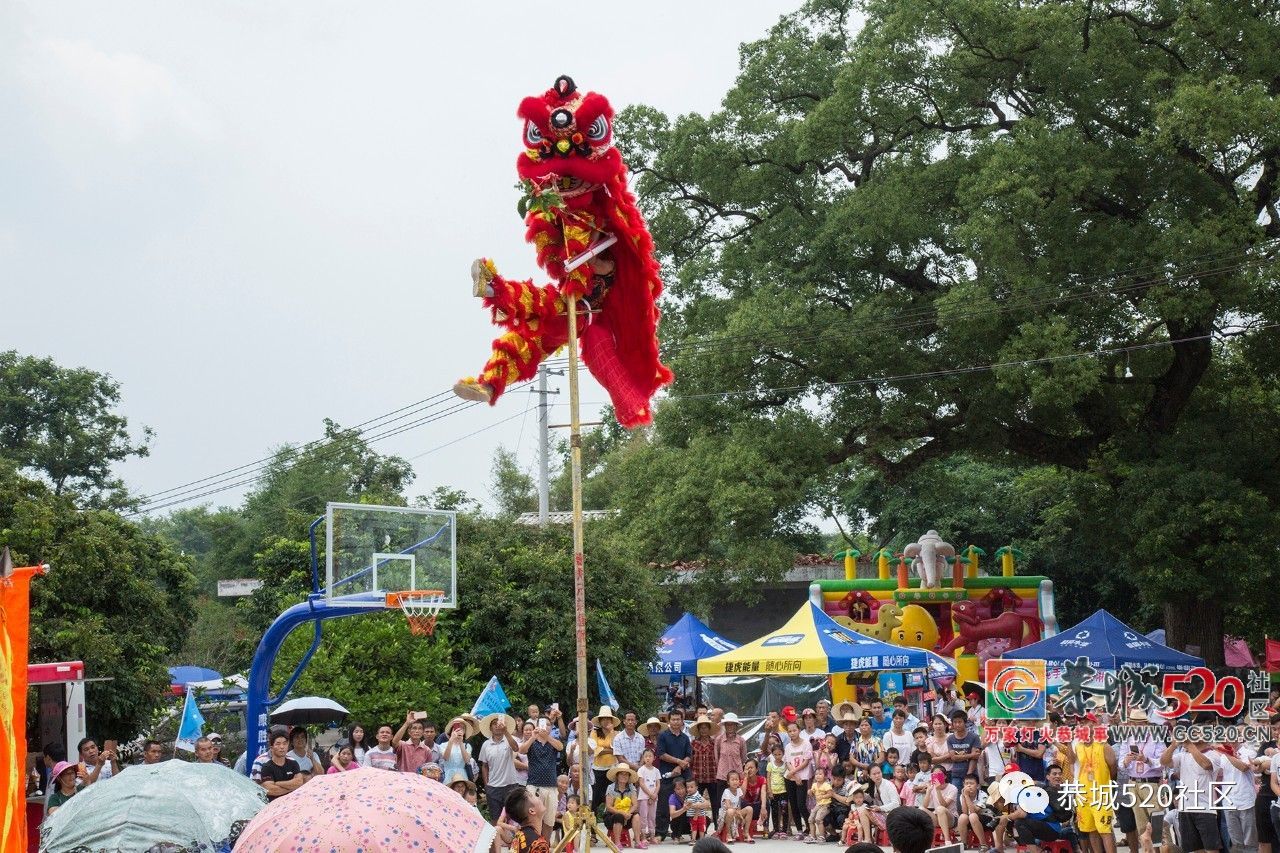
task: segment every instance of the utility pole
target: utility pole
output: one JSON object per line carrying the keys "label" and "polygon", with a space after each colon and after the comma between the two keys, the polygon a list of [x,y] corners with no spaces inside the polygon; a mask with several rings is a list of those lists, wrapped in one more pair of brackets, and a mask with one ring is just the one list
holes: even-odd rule
{"label": "utility pole", "polygon": [[550,446],[549,412],[548,395],[560,391],[550,392],[547,387],[548,374],[563,375],[563,371],[550,371],[544,363],[539,366],[537,391],[532,392],[539,395],[538,413],[539,435],[539,481],[538,486],[539,508],[539,525],[544,527],[548,524],[549,504],[549,468]]}

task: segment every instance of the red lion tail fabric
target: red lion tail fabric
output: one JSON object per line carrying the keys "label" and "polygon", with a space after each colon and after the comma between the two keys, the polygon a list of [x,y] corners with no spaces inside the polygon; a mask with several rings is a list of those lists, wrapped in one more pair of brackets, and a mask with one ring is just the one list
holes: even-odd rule
{"label": "red lion tail fabric", "polygon": [[592,374],[608,392],[618,421],[624,428],[632,428],[650,423],[651,417],[649,405],[650,395],[635,383],[626,366],[619,357],[613,333],[605,324],[592,322],[585,330],[582,336],[582,357]]}

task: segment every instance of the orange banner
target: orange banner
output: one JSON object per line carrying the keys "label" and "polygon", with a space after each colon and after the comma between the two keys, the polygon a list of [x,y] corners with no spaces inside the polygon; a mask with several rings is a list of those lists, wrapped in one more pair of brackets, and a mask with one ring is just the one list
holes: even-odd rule
{"label": "orange banner", "polygon": [[4,804],[4,816],[0,828],[0,853],[24,853],[27,848],[26,803],[26,726],[27,672],[29,645],[29,588],[32,577],[45,571],[42,566],[15,569],[9,577],[0,579],[0,653],[0,799]]}

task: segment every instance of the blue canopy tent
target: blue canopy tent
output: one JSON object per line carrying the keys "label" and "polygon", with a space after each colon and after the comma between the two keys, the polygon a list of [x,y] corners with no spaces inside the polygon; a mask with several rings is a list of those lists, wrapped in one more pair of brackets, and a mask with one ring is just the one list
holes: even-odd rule
{"label": "blue canopy tent", "polygon": [[737,644],[719,635],[690,613],[686,613],[666,630],[659,641],[656,657],[649,667],[650,675],[697,675],[697,661],[739,648]]}
{"label": "blue canopy tent", "polygon": [[1101,609],[1075,626],[1044,640],[1003,654],[1003,659],[1043,659],[1051,670],[1084,657],[1099,671],[1116,671],[1126,666],[1138,668],[1152,666],[1162,671],[1184,672],[1204,664],[1203,659],[1167,647],[1147,637],[1124,623],[1105,610]]}

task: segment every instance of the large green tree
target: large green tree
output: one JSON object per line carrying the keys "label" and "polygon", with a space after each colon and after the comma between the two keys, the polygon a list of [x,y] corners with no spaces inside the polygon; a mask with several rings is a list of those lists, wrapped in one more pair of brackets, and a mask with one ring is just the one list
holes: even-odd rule
{"label": "large green tree", "polygon": [[112,466],[130,456],[147,456],[151,431],[145,427],[136,441],[130,434],[127,419],[117,409],[120,399],[119,385],[110,376],[84,368],[62,368],[51,359],[20,355],[15,351],[0,352],[0,459],[7,459],[24,471],[46,478],[58,496],[66,492],[77,493],[83,504],[118,506],[128,499],[122,483],[114,474]]}
{"label": "large green tree", "polygon": [[[459,524],[459,611],[447,614],[442,624],[460,659],[475,667],[483,678],[498,675],[513,703],[534,702],[543,705],[555,700],[569,710],[576,695],[573,562],[570,532],[567,526],[534,527],[465,514]],[[587,641],[592,670],[598,657],[614,691],[623,704],[652,711],[655,699],[646,672],[665,624],[663,614],[665,595],[656,573],[638,564],[631,549],[609,521],[591,521],[586,528],[586,573]],[[590,677],[592,702],[599,700]]]}
{"label": "large green tree", "polygon": [[[359,432],[326,420],[323,440],[299,446],[287,445],[274,451],[259,480],[239,507],[178,509],[165,517],[144,522],[148,529],[164,536],[193,558],[203,595],[197,606],[198,634],[194,632],[187,647],[172,652],[174,662],[198,664],[227,672],[246,668],[262,633],[282,610],[304,598],[311,588],[308,528],[312,521],[323,514],[330,501],[404,505],[403,492],[413,480],[412,468],[404,459],[375,452]],[[241,601],[214,598],[217,579],[252,578],[264,581],[262,589]],[[208,631],[216,631],[217,640],[212,640]]]}
{"label": "large green tree", "polygon": [[89,677],[107,679],[87,684],[88,728],[93,735],[126,738],[138,733],[168,693],[169,678],[165,665],[172,650],[181,647],[191,626],[194,585],[190,559],[182,556],[163,538],[145,533],[110,510],[81,510],[69,494],[56,495],[48,484],[25,477],[0,464],[0,542],[9,545],[18,564],[48,563],[49,572],[31,583],[31,661],[83,660]]}
{"label": "large green tree", "polygon": [[[484,684],[466,648],[452,641],[452,628],[442,619],[433,638],[412,636],[401,613],[372,612],[368,615],[325,621],[323,642],[299,679],[291,695],[320,695],[332,698],[348,708],[352,719],[368,729],[387,722],[397,728],[409,710],[426,711],[439,726],[452,716],[469,711]],[[308,625],[293,632],[283,645],[274,675],[273,689],[279,690],[313,640],[313,632]]]}
{"label": "large green tree", "polygon": [[[1090,552],[1132,581],[1149,613],[1162,608],[1171,641],[1220,659],[1223,621],[1251,592],[1249,563],[1227,555],[1273,553],[1277,497],[1274,381],[1277,308],[1272,258],[1280,232],[1280,17],[1262,0],[1144,2],[971,0],[815,1],[742,48],[740,76],[714,113],[670,119],[650,108],[631,108],[619,122],[667,271],[666,344],[678,376],[674,399],[658,410],[655,434],[619,461],[631,476],[613,499],[645,549],[657,551],[666,540],[730,560],[765,550],[809,512],[878,516],[895,487],[928,488],[936,465],[958,454],[1021,471],[1037,545]],[[866,477],[882,481],[882,503],[867,505]],[[1240,399],[1253,407],[1222,417],[1223,401]]]}

